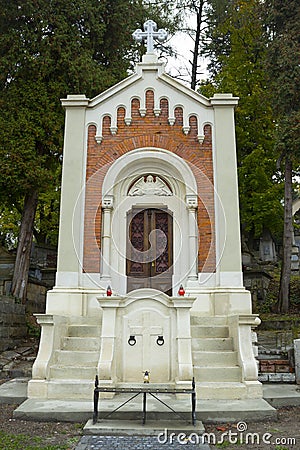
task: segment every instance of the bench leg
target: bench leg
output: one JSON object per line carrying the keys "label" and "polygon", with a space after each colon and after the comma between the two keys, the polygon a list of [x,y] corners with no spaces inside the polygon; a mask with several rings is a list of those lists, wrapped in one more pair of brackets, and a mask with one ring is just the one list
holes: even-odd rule
{"label": "bench leg", "polygon": [[144,392],[143,395],[143,409],[142,424],[144,425],[146,422],[146,392]]}
{"label": "bench leg", "polygon": [[93,420],[93,424],[95,424],[97,422],[98,418],[98,405],[99,397],[99,393],[96,388],[94,391],[94,407]]}
{"label": "bench leg", "polygon": [[194,427],[196,424],[196,394],[195,385],[195,381],[194,376],[192,380],[192,385],[193,393],[191,394],[192,396],[192,423]]}

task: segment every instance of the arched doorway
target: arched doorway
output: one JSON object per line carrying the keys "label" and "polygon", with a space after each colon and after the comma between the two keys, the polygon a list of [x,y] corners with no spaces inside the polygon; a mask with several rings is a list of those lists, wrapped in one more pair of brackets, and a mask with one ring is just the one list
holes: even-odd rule
{"label": "arched doorway", "polygon": [[127,292],[137,289],[144,288],[151,288],[159,290],[169,295],[172,295],[173,255],[173,217],[167,208],[148,208],[134,207],[127,213],[127,229],[126,264],[127,286]]}
{"label": "arched doorway", "polygon": [[[114,291],[122,295],[151,284],[154,288],[169,294],[177,292],[180,284],[187,286],[188,277],[196,279],[198,246],[196,210],[197,206],[197,184],[192,171],[183,159],[166,150],[160,149],[145,148],[128,152],[114,162],[105,176],[102,189],[103,219],[103,227],[106,231],[102,235],[101,250],[102,256],[100,282],[104,286],[111,285]],[[168,269],[152,276],[153,266],[149,267],[149,261],[138,260],[135,256],[134,261],[145,265],[137,265],[134,273],[128,260],[132,261],[130,250],[130,229],[131,218],[137,213],[149,209],[154,209],[169,215],[168,245],[170,258],[168,264]],[[145,231],[146,245],[139,252],[145,252],[149,250],[148,243],[149,232]],[[111,206],[105,209],[106,203]],[[145,216],[141,224],[145,222]]]}

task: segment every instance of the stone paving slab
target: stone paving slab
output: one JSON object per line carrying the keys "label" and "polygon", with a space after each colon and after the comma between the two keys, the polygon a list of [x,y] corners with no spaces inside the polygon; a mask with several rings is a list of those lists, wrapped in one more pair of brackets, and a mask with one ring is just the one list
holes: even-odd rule
{"label": "stone paving slab", "polygon": [[182,432],[188,435],[196,433],[200,436],[204,433],[205,429],[201,421],[197,420],[195,427],[190,422],[176,419],[168,420],[146,420],[146,424],[142,424],[141,417],[140,420],[115,420],[109,419],[99,420],[94,425],[91,419],[87,422],[83,429],[83,435],[104,435],[135,436],[139,435],[142,436],[156,436],[168,430],[169,433],[174,432],[178,434]]}
{"label": "stone paving slab", "polygon": [[287,406],[300,406],[300,385],[294,384],[265,384],[263,387],[264,396],[265,400],[267,400],[269,404],[276,408]]}
{"label": "stone paving slab", "polygon": [[27,398],[27,387],[29,378],[17,378],[8,381],[0,386],[0,404],[2,403],[11,404],[15,404],[19,405],[24,402]]}
{"label": "stone paving slab", "polygon": [[148,436],[83,436],[77,446],[75,450],[123,450],[127,449],[134,450],[165,450],[169,449],[174,450],[182,450],[183,446],[191,450],[193,449],[204,450],[210,450],[210,447],[206,444],[201,442],[201,437],[199,437],[199,445],[196,441],[196,436],[193,436],[193,443],[181,436],[161,435],[158,441],[158,437]]}

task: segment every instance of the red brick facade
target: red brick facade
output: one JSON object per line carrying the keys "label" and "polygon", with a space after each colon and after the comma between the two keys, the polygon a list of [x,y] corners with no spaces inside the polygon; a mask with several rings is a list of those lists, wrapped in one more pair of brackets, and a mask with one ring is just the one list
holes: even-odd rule
{"label": "red brick facade", "polygon": [[[88,141],[86,179],[85,230],[84,237],[84,272],[98,273],[100,265],[101,219],[101,186],[108,169],[117,159],[126,153],[135,149],[149,147],[164,149],[174,153],[186,161],[189,165],[194,174],[198,188],[199,263],[199,271],[210,272],[215,272],[214,214],[207,211],[214,211],[213,171],[212,150],[212,133],[210,125],[205,125],[204,130],[198,129],[197,117],[193,116],[189,118],[190,132],[186,135],[182,132],[183,120],[182,108],[175,108],[175,124],[171,126],[168,122],[168,99],[162,99],[160,104],[161,112],[157,118],[154,113],[154,91],[148,90],[146,94],[146,117],[141,117],[139,110],[140,104],[138,99],[132,99],[131,112],[132,121],[130,125],[124,123],[125,111],[121,106],[117,112],[117,131],[115,135],[110,131],[111,119],[107,116],[103,118],[102,141],[99,145],[95,140],[96,130],[95,125],[90,125],[88,131]],[[197,136],[202,134],[206,135],[203,144],[199,143]],[[210,183],[203,184],[203,174],[209,179]],[[94,184],[93,179],[97,179]]]}

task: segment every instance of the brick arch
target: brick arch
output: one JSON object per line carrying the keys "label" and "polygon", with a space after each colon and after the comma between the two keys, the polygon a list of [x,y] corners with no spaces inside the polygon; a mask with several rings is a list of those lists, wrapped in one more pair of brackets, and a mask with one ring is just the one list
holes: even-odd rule
{"label": "brick arch", "polygon": [[160,106],[161,112],[160,117],[168,118],[169,116],[169,100],[166,98],[161,98],[160,101]]}
{"label": "brick arch", "polygon": [[[210,124],[204,124],[205,139],[203,145],[200,147],[195,130],[192,115],[190,119],[193,130],[187,135],[183,135],[181,123],[176,122],[172,127],[168,124],[166,116],[153,117],[148,114],[143,119],[139,113],[140,102],[135,97],[132,101],[132,125],[123,127],[114,136],[109,133],[104,136],[101,144],[96,143],[96,128],[93,124],[88,127],[87,152],[85,214],[84,255],[84,271],[89,272],[98,272],[100,265],[101,227],[101,217],[98,212],[101,205],[102,185],[105,175],[112,164],[123,155],[135,149],[151,147],[168,150],[183,159],[190,167],[195,177],[199,196],[198,217],[199,239],[199,271],[210,272],[215,272],[215,236],[213,160],[212,155],[212,129]],[[97,183],[97,193],[94,192],[94,183],[89,183],[91,176]]]}

